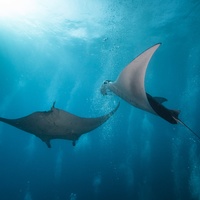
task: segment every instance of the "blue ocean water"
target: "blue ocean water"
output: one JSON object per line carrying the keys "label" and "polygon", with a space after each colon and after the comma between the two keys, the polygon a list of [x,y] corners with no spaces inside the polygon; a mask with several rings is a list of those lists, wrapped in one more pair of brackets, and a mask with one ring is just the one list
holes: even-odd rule
{"label": "blue ocean water", "polygon": [[200,159],[199,155],[200,143],[186,128],[180,125],[173,125],[156,116],[133,107],[124,101],[113,95],[104,97],[100,94],[101,83],[106,79],[115,80],[124,67],[138,55],[145,50],[158,42],[163,42],[152,58],[147,70],[145,82],[146,91],[155,96],[163,96],[169,100],[164,104],[170,108],[181,110],[180,118],[195,131],[200,134],[199,116],[200,94],[200,60],[199,56],[200,46],[200,3],[196,0],[155,1],[143,0],[88,0],[84,1],[78,0],[26,0],[0,0],[0,117],[15,118],[24,116],[36,111],[49,110],[55,100],[57,107],[83,117],[95,117],[110,112],[119,100],[121,104],[115,115],[99,128],[82,136],[74,148],[70,141],[60,140],[53,140],[51,149],[47,148],[46,144],[34,136],[3,123],[0,124],[0,200],[7,200],[116,200],[162,200],[177,199],[181,200],[200,199]]}

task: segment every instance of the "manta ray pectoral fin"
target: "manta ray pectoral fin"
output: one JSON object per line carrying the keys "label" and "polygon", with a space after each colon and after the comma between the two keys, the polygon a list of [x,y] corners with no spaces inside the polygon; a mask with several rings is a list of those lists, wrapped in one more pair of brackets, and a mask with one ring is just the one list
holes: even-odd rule
{"label": "manta ray pectoral fin", "polygon": [[169,100],[165,99],[167,98],[162,97],[153,97],[157,102],[161,104]]}
{"label": "manta ray pectoral fin", "polygon": [[117,79],[112,84],[110,87],[113,92],[128,102],[132,105],[143,110],[145,110],[151,113],[156,114],[149,103],[148,98],[146,94],[144,82],[147,67],[153,55],[157,49],[160,45],[160,43],[153,46],[138,56],[122,70]]}

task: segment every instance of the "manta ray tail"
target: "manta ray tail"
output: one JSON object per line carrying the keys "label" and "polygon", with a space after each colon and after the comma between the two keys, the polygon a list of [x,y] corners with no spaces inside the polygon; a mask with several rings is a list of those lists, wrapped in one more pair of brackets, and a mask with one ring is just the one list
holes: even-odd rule
{"label": "manta ray tail", "polygon": [[184,126],[198,138],[200,142],[200,136],[196,133],[186,124],[181,120],[177,118],[175,119],[174,117],[175,120]]}
{"label": "manta ray tail", "polygon": [[173,117],[177,123],[179,123],[186,127],[191,133],[193,133],[200,141],[200,136],[196,133],[186,124],[181,120],[178,118],[178,117],[180,113],[180,111],[178,110],[170,110],[170,111],[173,116]]}
{"label": "manta ray tail", "polygon": [[179,115],[181,111],[179,110],[170,110],[170,111],[172,115],[175,119],[178,119]]}

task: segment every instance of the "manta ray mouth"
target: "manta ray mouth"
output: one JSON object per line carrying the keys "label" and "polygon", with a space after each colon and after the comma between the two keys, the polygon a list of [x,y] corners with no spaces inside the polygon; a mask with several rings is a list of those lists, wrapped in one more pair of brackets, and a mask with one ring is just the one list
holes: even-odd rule
{"label": "manta ray mouth", "polygon": [[101,94],[104,96],[110,94],[111,92],[108,86],[110,85],[108,84],[112,81],[108,80],[105,80],[102,85],[100,89]]}

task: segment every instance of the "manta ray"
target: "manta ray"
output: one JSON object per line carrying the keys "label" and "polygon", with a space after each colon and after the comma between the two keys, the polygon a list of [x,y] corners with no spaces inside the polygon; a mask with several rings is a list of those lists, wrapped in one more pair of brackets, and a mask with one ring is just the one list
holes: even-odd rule
{"label": "manta ray", "polygon": [[112,111],[105,115],[100,117],[92,118],[86,118],[80,117],[60,109],[55,108],[55,101],[49,111],[42,111],[35,112],[31,114],[21,118],[13,119],[0,118],[0,121],[32,134],[39,138],[47,144],[48,148],[51,148],[50,140],[55,139],[60,139],[71,140],[74,147],[76,142],[81,135],[91,131],[95,129],[101,125],[109,119],[117,110],[119,106],[119,103]]}
{"label": "manta ray", "polygon": [[161,43],[158,43],[145,51],[137,57],[129,64],[127,65],[119,75],[117,79],[113,82],[109,80],[104,81],[101,87],[101,91],[102,95],[106,95],[112,92],[123,99],[130,104],[135,107],[146,111],[159,116],[167,121],[172,124],[176,124],[179,123],[183,125],[187,128],[200,139],[200,137],[189,127],[182,121],[179,118],[180,110],[173,110],[167,108],[162,104],[168,100],[163,97],[154,97],[149,94],[145,91],[144,81],[147,67],[150,60],[156,50],[157,50]]}

